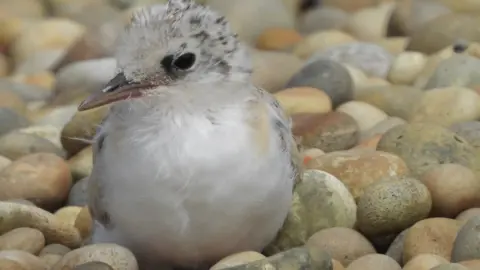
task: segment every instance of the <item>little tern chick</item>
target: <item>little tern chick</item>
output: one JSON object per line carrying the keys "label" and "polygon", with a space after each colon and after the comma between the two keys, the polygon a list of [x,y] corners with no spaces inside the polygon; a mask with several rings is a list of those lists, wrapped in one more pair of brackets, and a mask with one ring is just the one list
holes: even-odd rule
{"label": "little tern chick", "polygon": [[178,267],[192,267],[207,266],[230,254],[247,250],[260,251],[273,240],[284,222],[291,204],[293,186],[299,175],[297,146],[291,133],[290,121],[272,95],[254,86],[251,81],[252,69],[246,47],[239,42],[225,18],[210,9],[191,0],[171,0],[165,5],[149,6],[136,11],[120,39],[117,52],[118,73],[102,90],[89,97],[79,106],[79,110],[86,110],[109,104],[110,110],[97,133],[94,144],[94,165],[89,184],[89,207],[93,217],[99,225],[92,234],[92,242],[113,242],[127,247],[134,252],[138,259],[148,265],[170,265]]}

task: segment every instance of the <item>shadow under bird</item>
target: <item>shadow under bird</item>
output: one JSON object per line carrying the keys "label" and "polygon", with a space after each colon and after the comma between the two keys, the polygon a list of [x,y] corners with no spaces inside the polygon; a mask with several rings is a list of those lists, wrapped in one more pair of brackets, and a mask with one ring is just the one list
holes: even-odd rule
{"label": "shadow under bird", "polygon": [[135,12],[130,23],[121,35],[116,52],[118,74],[101,90],[89,97],[79,106],[79,110],[87,110],[111,103],[110,111],[97,132],[94,144],[94,166],[88,185],[89,207],[96,224],[91,241],[95,243],[117,243],[130,249],[137,257],[142,269],[158,269],[162,266],[204,268],[231,254],[248,250],[260,251],[273,240],[284,222],[291,204],[293,186],[298,174],[299,161],[297,147],[292,135],[290,121],[271,94],[254,86],[251,81],[252,68],[247,48],[239,42],[225,18],[210,9],[191,0],[170,0],[167,4],[148,6]]}

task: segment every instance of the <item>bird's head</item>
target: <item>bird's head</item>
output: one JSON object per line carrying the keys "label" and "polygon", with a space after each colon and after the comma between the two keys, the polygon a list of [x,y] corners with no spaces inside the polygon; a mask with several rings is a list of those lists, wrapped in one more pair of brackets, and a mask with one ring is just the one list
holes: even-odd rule
{"label": "bird's head", "polygon": [[120,37],[115,57],[117,61],[118,71],[116,76],[100,91],[91,95],[79,106],[79,110],[87,110],[114,102],[153,94],[166,88],[191,84],[212,83],[223,80],[247,79],[251,72],[251,64],[246,50],[238,40],[236,34],[231,31],[229,24],[225,18],[207,7],[196,3],[192,0],[169,0],[166,5],[156,5],[145,7],[133,13],[131,21]]}

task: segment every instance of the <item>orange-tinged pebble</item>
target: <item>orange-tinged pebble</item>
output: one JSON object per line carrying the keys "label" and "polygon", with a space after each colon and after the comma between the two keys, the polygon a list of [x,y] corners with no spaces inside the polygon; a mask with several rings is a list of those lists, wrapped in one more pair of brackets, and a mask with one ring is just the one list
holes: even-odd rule
{"label": "orange-tinged pebble", "polygon": [[275,97],[278,101],[287,114],[292,115],[292,114],[309,113],[326,113],[332,111],[332,102],[329,96],[323,91],[315,88],[309,87],[295,87],[285,89],[274,94]]}
{"label": "orange-tinged pebble", "polygon": [[345,270],[345,267],[338,261],[334,259],[332,259],[332,262],[333,270]]}
{"label": "orange-tinged pebble", "polygon": [[259,37],[257,41],[256,47],[259,49],[268,50],[282,50],[290,48],[302,40],[303,38],[298,32],[292,29],[280,28],[271,28],[264,31]]}

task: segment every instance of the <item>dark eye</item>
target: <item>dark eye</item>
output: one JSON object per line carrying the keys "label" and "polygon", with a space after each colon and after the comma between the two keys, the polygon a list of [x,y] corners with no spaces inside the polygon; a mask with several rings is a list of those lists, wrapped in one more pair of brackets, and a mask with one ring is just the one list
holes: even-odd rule
{"label": "dark eye", "polygon": [[178,69],[183,70],[187,70],[191,68],[195,63],[196,58],[195,54],[191,53],[185,53],[177,57],[173,62],[173,66],[174,66]]}

